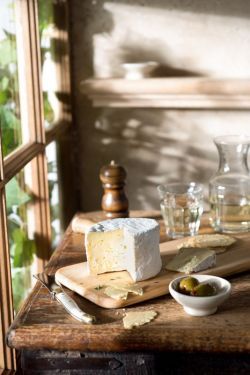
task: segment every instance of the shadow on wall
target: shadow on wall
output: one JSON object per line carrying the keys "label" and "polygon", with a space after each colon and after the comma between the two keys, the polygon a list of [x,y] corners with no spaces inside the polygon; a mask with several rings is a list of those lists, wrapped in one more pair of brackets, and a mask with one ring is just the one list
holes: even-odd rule
{"label": "shadow on wall", "polygon": [[[202,14],[208,14],[224,16],[232,16],[245,18],[249,18],[250,12],[250,2],[245,0],[209,0],[211,1],[203,0],[187,0],[183,1],[173,0],[152,0],[122,0],[118,2],[123,3],[130,6],[134,5],[147,7],[151,8],[168,9],[166,10],[180,9],[178,10]],[[116,0],[109,1],[103,1],[103,3],[116,3]]]}
{"label": "shadow on wall", "polygon": [[[127,61],[155,60],[161,64],[154,75],[163,76],[194,76],[198,74],[193,68],[185,69],[187,62],[184,55],[185,65],[180,65],[183,50],[180,45],[180,55],[170,60],[169,42],[156,33],[151,38],[150,25],[148,25],[148,32],[138,35],[127,30],[118,13],[112,13],[112,7],[120,5],[129,6],[131,10],[142,7],[155,8],[163,9],[172,10],[237,17],[250,17],[250,2],[229,0],[191,0],[187,1],[167,0],[142,0],[106,1],[93,0],[84,2],[77,0],[73,3],[72,27],[73,81],[73,95],[75,107],[75,118],[78,128],[77,138],[79,187],[81,196],[80,210],[89,210],[100,209],[101,185],[98,177],[100,168],[114,159],[128,170],[127,189],[130,205],[134,209],[159,208],[159,202],[156,189],[158,184],[177,179],[207,183],[217,166],[217,153],[212,141],[212,136],[223,133],[228,128],[232,129],[235,123],[240,124],[241,118],[239,112],[233,117],[232,113],[223,119],[216,111],[205,114],[205,111],[197,111],[150,109],[95,109],[79,91],[79,82],[92,76],[97,72],[100,76],[117,76],[113,73],[120,73],[121,62]],[[245,125],[249,119],[242,112],[242,120]],[[216,30],[212,29],[212,37],[217,38]],[[187,66],[199,67],[195,61]],[[141,21],[142,11],[135,20]],[[199,29],[203,31],[203,24],[200,20]],[[131,31],[138,26],[132,23]],[[191,47],[187,46],[188,50],[193,54]],[[241,129],[237,125],[237,133]],[[166,29],[170,26],[166,23]]]}
{"label": "shadow on wall", "polygon": [[[112,6],[116,7],[123,6],[123,4],[118,4],[114,1],[93,1],[90,3],[86,3],[79,7],[85,16],[84,21],[84,35],[81,44],[83,49],[87,49],[84,55],[84,69],[88,76],[94,76],[102,78],[113,77],[121,77],[125,75],[121,65],[127,62],[132,63],[137,62],[154,61],[158,62],[158,66],[151,75],[156,77],[201,76],[202,74],[196,71],[173,65],[171,60],[167,61],[167,55],[168,47],[162,38],[151,38],[150,33],[144,35],[132,29],[126,29],[116,32],[116,26],[112,11]],[[137,1],[132,3],[129,1],[124,2],[124,6],[137,7],[151,7],[153,2],[147,1]],[[167,10],[170,5],[163,2],[157,2],[159,6]],[[173,8],[182,10],[182,6],[175,3],[171,4]],[[169,51],[169,59],[171,55],[171,51]],[[85,73],[82,79],[86,78]]]}
{"label": "shadow on wall", "polygon": [[[213,171],[215,156],[211,139],[211,150],[199,147],[204,141],[204,133],[198,129],[195,122],[183,124],[178,122],[178,111],[150,110],[141,109],[127,110],[121,109],[119,110],[105,110],[95,124],[96,132],[94,148],[98,149],[102,156],[101,159],[107,164],[113,159],[120,163],[126,168],[128,173],[127,182],[127,191],[129,198],[130,206],[134,208],[159,208],[159,200],[156,189],[158,184],[179,180],[186,181],[196,181],[207,183]],[[187,127],[192,131],[186,132]]]}

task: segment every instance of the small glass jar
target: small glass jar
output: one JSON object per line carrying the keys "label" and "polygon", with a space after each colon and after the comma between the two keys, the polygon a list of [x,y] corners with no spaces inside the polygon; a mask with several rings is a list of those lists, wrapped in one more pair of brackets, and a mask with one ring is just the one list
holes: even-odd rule
{"label": "small glass jar", "polygon": [[219,153],[219,167],[217,172],[212,178],[209,183],[210,218],[210,222],[216,231],[229,233],[250,231],[250,176],[247,161],[247,156],[250,143],[250,136],[229,135],[216,137],[214,141]]}

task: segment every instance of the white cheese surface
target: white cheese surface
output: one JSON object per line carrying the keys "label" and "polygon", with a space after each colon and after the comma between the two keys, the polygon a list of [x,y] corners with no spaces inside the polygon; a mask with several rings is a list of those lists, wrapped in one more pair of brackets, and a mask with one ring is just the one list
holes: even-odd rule
{"label": "white cheese surface", "polygon": [[147,233],[149,229],[151,230],[154,228],[159,228],[159,225],[156,220],[152,219],[144,218],[119,218],[117,219],[113,219],[107,220],[97,223],[96,224],[89,228],[88,232],[107,232],[112,231],[116,229],[125,229],[129,232],[137,235],[140,234]]}
{"label": "white cheese surface", "polygon": [[154,219],[140,218],[125,218],[108,220],[96,224],[90,228],[85,237],[85,242],[88,265],[90,273],[99,274],[107,272],[127,270],[134,281],[138,281],[147,279],[153,277],[160,272],[162,264],[159,247],[159,225]]}

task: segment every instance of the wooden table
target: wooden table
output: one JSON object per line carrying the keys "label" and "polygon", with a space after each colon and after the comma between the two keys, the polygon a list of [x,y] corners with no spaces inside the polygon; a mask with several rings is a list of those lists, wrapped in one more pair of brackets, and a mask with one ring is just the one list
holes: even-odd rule
{"label": "wooden table", "polygon": [[[69,291],[82,309],[97,316],[97,325],[86,325],[75,320],[55,301],[51,299],[47,290],[37,283],[12,324],[7,335],[8,345],[21,351],[23,373],[34,374],[55,374],[57,370],[71,370],[75,374],[149,374],[225,374],[250,374],[250,272],[230,277],[232,285],[232,295],[219,309],[215,315],[197,318],[186,315],[182,308],[168,295],[145,302],[127,309],[142,311],[151,308],[158,312],[158,318],[146,325],[130,330],[125,330],[122,323],[123,309],[103,309]],[[46,271],[52,273],[64,266],[84,261],[84,235],[73,232],[70,224],[60,245],[51,258]],[[136,217],[154,217],[160,221],[159,212],[134,211],[130,215]],[[89,213],[81,216],[96,221],[103,219],[102,213]],[[210,231],[206,217],[204,217],[201,232]],[[161,241],[167,240],[161,220]]]}

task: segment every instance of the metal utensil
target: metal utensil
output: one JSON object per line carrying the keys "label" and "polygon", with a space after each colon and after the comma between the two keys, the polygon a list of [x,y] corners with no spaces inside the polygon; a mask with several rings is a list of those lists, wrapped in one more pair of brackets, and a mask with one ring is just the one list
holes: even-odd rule
{"label": "metal utensil", "polygon": [[79,307],[76,303],[70,296],[65,293],[60,284],[56,282],[55,277],[54,275],[49,275],[45,273],[38,273],[40,274],[33,275],[36,279],[42,283],[49,291],[53,299],[55,299],[62,304],[67,311],[76,319],[82,322],[90,324],[94,322],[96,320],[95,317],[86,313],[82,310]]}

